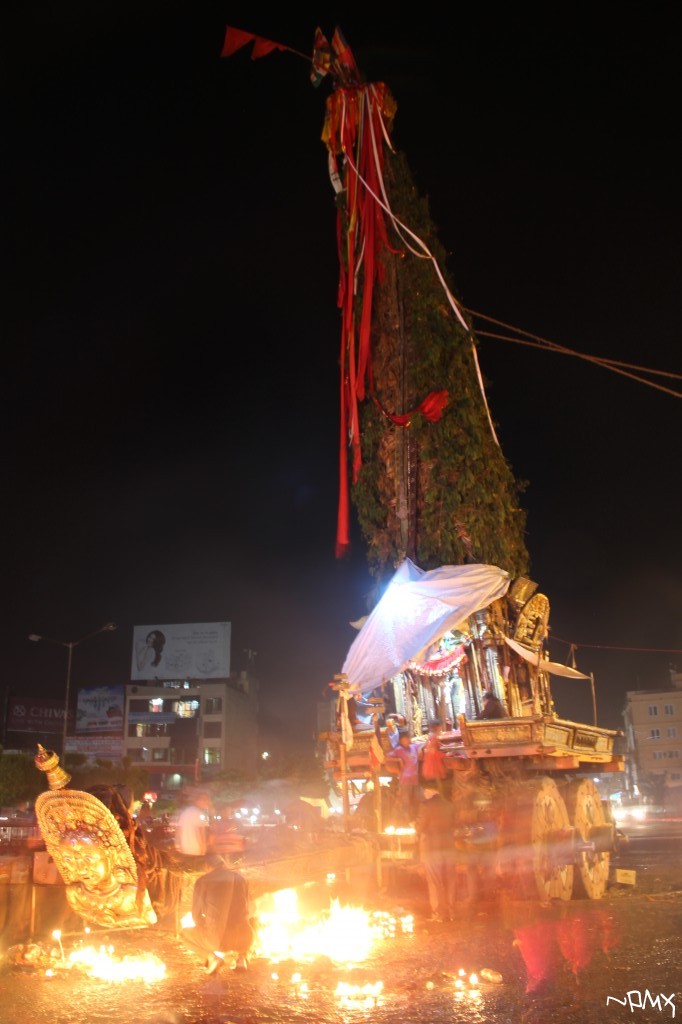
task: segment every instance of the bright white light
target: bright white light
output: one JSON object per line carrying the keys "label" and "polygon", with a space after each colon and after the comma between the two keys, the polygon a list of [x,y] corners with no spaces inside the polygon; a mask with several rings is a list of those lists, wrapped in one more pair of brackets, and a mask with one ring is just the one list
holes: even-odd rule
{"label": "bright white light", "polygon": [[90,976],[113,982],[128,982],[132,980],[142,980],[149,983],[163,980],[166,975],[166,965],[153,954],[143,954],[139,957],[126,956],[122,960],[112,957],[113,949],[110,945],[106,951],[102,946],[99,951],[91,947],[74,951],[69,956],[69,962],[85,966]]}
{"label": "bright white light", "polygon": [[263,753],[262,751],[261,757],[263,760],[267,760],[270,756],[269,752],[268,751],[264,751]]}

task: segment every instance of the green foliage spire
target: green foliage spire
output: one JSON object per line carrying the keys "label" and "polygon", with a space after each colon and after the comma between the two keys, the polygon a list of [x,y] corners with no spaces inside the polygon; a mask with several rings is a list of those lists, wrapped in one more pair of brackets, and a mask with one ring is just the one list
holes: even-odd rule
{"label": "green foliage spire", "polygon": [[[518,499],[523,485],[517,482],[491,430],[472,355],[473,333],[462,328],[450,307],[431,261],[414,256],[391,228],[388,242],[398,253],[381,252],[382,273],[375,289],[372,325],[372,359],[375,394],[386,411],[403,414],[417,407],[430,391],[448,390],[450,398],[439,422],[431,423],[418,413],[407,428],[395,426],[369,398],[360,409],[363,465],[358,482],[352,487],[352,499],[367,547],[370,570],[381,581],[407,556],[426,569],[441,565],[480,562],[497,565],[515,576],[528,572],[528,554],[524,542],[525,516]],[[445,275],[445,256],[424,198],[418,194],[404,156],[386,153],[385,180],[394,215],[425,241]],[[457,294],[448,280],[451,294]]]}

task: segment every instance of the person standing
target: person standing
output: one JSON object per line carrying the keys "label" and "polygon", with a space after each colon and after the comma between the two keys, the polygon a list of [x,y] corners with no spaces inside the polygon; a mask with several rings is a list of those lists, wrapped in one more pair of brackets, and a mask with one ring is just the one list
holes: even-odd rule
{"label": "person standing", "polygon": [[177,820],[175,835],[175,847],[182,854],[193,856],[205,856],[209,849],[209,837],[210,815],[212,807],[210,795],[206,792],[201,792],[195,795],[194,801],[182,810]]}
{"label": "person standing", "polygon": [[447,788],[446,784],[448,776],[445,755],[440,745],[440,736],[442,728],[441,723],[434,723],[429,726],[427,740],[418,752],[421,765],[421,777],[424,782],[435,781],[439,792],[443,796],[447,796]]}
{"label": "person standing", "polygon": [[426,878],[432,920],[442,922],[452,920],[457,910],[457,866],[455,850],[455,835],[456,817],[454,804],[439,793],[436,780],[425,780],[423,784],[424,798],[419,808],[416,824],[416,830],[419,837],[419,854]]}
{"label": "person standing", "polygon": [[392,759],[400,761],[399,790],[399,802],[402,824],[407,825],[414,823],[417,815],[419,788],[419,746],[411,741],[409,734],[406,730],[401,732],[398,747],[386,754],[386,760]]}

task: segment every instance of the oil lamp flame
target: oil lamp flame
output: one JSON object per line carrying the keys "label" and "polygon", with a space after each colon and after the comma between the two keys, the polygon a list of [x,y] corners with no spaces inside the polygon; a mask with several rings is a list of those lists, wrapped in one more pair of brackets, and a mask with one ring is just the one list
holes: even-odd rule
{"label": "oil lamp flame", "polygon": [[339,980],[335,993],[340,1006],[371,1010],[379,1003],[383,988],[383,982],[369,983],[362,985],[356,985]]}

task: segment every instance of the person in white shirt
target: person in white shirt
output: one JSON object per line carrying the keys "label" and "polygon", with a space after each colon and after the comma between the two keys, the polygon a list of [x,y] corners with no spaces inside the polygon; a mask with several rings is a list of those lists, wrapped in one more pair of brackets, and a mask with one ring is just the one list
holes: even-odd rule
{"label": "person in white shirt", "polygon": [[184,854],[194,856],[205,856],[209,848],[209,836],[210,814],[212,808],[210,795],[204,791],[196,795],[193,803],[184,808],[178,817],[175,834],[175,846],[178,851]]}

